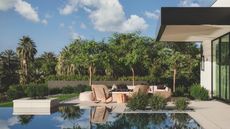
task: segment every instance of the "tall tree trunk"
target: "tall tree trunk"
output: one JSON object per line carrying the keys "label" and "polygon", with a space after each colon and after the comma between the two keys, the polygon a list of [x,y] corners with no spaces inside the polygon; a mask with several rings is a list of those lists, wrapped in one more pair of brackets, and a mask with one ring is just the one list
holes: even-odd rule
{"label": "tall tree trunk", "polygon": [[173,92],[175,92],[176,79],[176,71],[177,73],[176,67],[174,67],[173,72]]}
{"label": "tall tree trunk", "polygon": [[131,67],[132,75],[132,83],[134,87],[135,84],[135,72],[133,67]]}
{"label": "tall tree trunk", "polygon": [[93,85],[92,84],[92,66],[90,64],[89,69],[89,86]]}

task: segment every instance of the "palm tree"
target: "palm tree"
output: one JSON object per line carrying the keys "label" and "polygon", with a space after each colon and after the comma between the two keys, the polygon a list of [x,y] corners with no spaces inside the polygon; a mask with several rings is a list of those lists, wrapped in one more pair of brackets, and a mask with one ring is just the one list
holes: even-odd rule
{"label": "palm tree", "polygon": [[20,39],[20,43],[19,41],[17,49],[17,54],[20,60],[20,69],[21,67],[20,76],[20,82],[21,84],[25,84],[28,83],[29,79],[29,66],[34,59],[35,54],[37,53],[36,46],[32,39],[28,36],[24,36]]}
{"label": "palm tree", "polygon": [[42,64],[43,62],[42,66],[42,70],[45,74],[46,75],[52,75],[56,74],[55,68],[57,61],[55,54],[51,52],[44,52],[41,56],[40,58],[42,59]]}
{"label": "palm tree", "polygon": [[4,89],[0,89],[2,90],[7,90],[9,85],[16,84],[18,83],[18,73],[17,73],[18,71],[19,63],[16,53],[12,50],[8,49],[10,50],[6,50],[0,53],[0,81],[2,86],[0,87]]}

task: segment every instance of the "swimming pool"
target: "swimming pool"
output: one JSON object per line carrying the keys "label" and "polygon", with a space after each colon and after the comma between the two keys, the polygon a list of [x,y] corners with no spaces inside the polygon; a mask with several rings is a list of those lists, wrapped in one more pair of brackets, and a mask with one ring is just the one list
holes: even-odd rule
{"label": "swimming pool", "polygon": [[185,128],[196,129],[201,129],[201,126],[193,119],[187,114],[183,113],[125,113],[121,114],[117,113],[112,113],[110,108],[104,107],[94,107],[83,109],[77,106],[61,106],[55,112],[50,115],[12,115],[13,112],[13,108],[0,108],[0,129],[162,129],[181,129]]}

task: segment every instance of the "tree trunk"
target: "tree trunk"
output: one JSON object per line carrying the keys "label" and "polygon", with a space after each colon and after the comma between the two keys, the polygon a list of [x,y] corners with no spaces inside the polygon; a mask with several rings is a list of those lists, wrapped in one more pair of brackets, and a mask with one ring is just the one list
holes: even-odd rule
{"label": "tree trunk", "polygon": [[134,67],[131,67],[132,75],[132,81],[133,87],[135,84],[135,72],[133,68]]}
{"label": "tree trunk", "polygon": [[89,69],[89,86],[93,85],[92,84],[92,66],[90,64]]}
{"label": "tree trunk", "polygon": [[176,79],[176,73],[177,71],[175,67],[173,70],[174,74],[173,72],[173,92],[175,92]]}

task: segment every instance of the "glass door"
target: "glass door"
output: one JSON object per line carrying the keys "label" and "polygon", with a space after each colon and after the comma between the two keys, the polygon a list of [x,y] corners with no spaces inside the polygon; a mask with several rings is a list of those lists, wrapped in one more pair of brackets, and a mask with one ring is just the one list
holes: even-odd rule
{"label": "glass door", "polygon": [[212,42],[212,83],[213,95],[216,97],[226,100],[230,100],[230,91],[229,87],[230,79],[230,75],[229,77],[230,72],[229,68],[230,62],[230,55],[229,51],[230,47],[229,39],[229,35],[225,35],[217,39]]}

